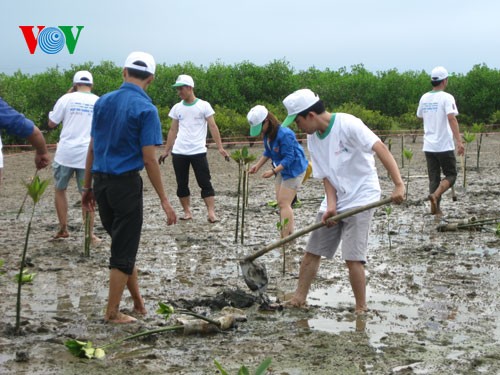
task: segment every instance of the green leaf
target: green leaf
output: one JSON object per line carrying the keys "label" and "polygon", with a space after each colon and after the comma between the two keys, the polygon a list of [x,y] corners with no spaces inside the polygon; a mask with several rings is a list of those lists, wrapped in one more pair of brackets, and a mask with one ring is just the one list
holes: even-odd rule
{"label": "green leaf", "polygon": [[32,199],[35,204],[37,204],[44,193],[50,181],[49,179],[44,179],[46,180],[41,181],[39,176],[37,174],[32,180],[30,183],[24,183],[25,187],[27,188],[28,194]]}
{"label": "green leaf", "polygon": [[214,363],[215,365],[222,375],[229,375],[228,373],[221,365],[216,359],[214,359]]}
{"label": "green leaf", "polygon": [[72,339],[65,341],[65,345],[69,350],[71,354],[77,357],[81,357],[83,352],[82,348],[87,345],[87,343]]}
{"label": "green leaf", "polygon": [[36,274],[37,273],[28,273],[24,272],[27,270],[23,270],[22,276],[21,277],[21,281],[20,278],[19,273],[15,275],[14,279],[15,279],[16,282],[27,283],[28,283],[32,282]]}
{"label": "green leaf", "polygon": [[267,206],[271,207],[276,208],[278,205],[277,201],[272,200],[274,201],[269,201],[267,204]]}
{"label": "green leaf", "polygon": [[158,304],[159,304],[159,307],[156,311],[157,314],[163,315],[166,320],[168,320],[170,316],[174,313],[174,308],[170,305],[168,305],[160,301]]}
{"label": "green leaf", "polygon": [[255,371],[255,375],[261,375],[265,373],[270,365],[272,361],[272,359],[271,358],[267,358],[262,362],[261,363]]}
{"label": "green leaf", "polygon": [[241,151],[241,155],[243,159],[246,159],[247,158],[249,154],[248,153],[248,147],[246,146],[244,146]]}
{"label": "green leaf", "polygon": [[466,143],[470,143],[474,141],[476,137],[475,134],[471,133],[467,131],[465,131],[463,135],[463,138]]}
{"label": "green leaf", "polygon": [[406,149],[406,147],[403,151],[403,154],[406,159],[410,161],[412,160],[413,156],[413,151],[410,149]]}
{"label": "green leaf", "polygon": [[243,365],[242,365],[238,372],[238,375],[250,375],[248,368]]}
{"label": "green leaf", "polygon": [[231,158],[237,162],[238,162],[242,159],[241,155],[241,151],[239,150],[235,150],[235,151],[231,153]]}
{"label": "green leaf", "polygon": [[94,357],[97,359],[103,359],[105,356],[105,352],[104,350],[100,348],[96,348],[94,353]]}

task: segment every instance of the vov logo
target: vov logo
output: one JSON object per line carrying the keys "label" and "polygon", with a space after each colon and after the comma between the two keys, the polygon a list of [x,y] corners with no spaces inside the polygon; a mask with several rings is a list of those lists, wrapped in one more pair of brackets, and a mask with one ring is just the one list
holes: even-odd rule
{"label": "vov logo", "polygon": [[[69,54],[73,54],[81,32],[84,26],[68,26],[48,27],[37,25],[38,31],[37,36],[34,35],[34,26],[19,26],[22,32],[30,53],[30,54],[34,54],[38,45],[43,52],[47,54],[58,54],[66,44]],[[74,35],[72,29],[76,27],[76,35]]]}

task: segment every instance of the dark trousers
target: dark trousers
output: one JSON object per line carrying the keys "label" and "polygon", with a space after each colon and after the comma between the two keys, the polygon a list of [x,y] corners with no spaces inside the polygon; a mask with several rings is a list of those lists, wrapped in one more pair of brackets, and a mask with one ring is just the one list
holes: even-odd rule
{"label": "dark trousers", "polygon": [[456,159],[453,149],[449,151],[441,152],[425,152],[429,181],[429,190],[432,195],[439,185],[441,181],[441,171],[444,175],[444,178],[450,183],[450,187],[454,185],[457,176]]}
{"label": "dark trousers", "polygon": [[189,155],[172,154],[172,161],[177,183],[177,197],[182,198],[190,196],[189,181],[189,172],[190,166],[192,166],[198,185],[201,189],[201,197],[204,198],[214,196],[215,192],[211,183],[211,177],[206,153]]}
{"label": "dark trousers", "polygon": [[143,219],[143,181],[139,174],[136,172],[130,174],[115,176],[104,174],[94,174],[94,193],[98,208],[101,221],[105,229],[111,237],[111,254],[109,268],[115,268],[129,275],[132,274],[135,264],[141,234]]}

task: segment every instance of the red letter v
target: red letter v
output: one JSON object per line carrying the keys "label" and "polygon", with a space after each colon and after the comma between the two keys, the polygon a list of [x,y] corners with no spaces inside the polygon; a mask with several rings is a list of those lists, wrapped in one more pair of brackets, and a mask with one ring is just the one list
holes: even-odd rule
{"label": "red letter v", "polygon": [[45,26],[37,26],[38,30],[38,33],[36,39],[33,32],[33,30],[34,26],[19,26],[19,27],[22,31],[27,45],[29,50],[30,54],[34,54],[35,50],[37,46],[37,40],[39,33],[43,30]]}

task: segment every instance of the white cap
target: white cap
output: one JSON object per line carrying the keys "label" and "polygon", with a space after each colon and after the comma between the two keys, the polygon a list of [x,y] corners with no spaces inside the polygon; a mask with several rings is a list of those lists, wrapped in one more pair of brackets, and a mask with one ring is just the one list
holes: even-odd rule
{"label": "white cap", "polygon": [[137,70],[144,71],[150,73],[154,75],[156,66],[153,56],[147,53],[143,52],[132,52],[127,58],[124,65],[124,68],[129,68]]}
{"label": "white cap", "polygon": [[282,126],[289,126],[296,118],[297,114],[307,109],[320,100],[320,98],[309,89],[300,89],[289,95],[283,100],[283,103],[286,108],[288,112],[288,115],[282,124]]}
{"label": "white cap", "polygon": [[176,80],[176,83],[171,86],[174,87],[187,86],[194,87],[194,81],[192,77],[188,75],[182,74],[178,76]]}
{"label": "white cap", "polygon": [[79,71],[75,73],[73,80],[73,84],[79,84],[77,83],[88,84],[93,84],[93,79],[92,74],[88,71]]}
{"label": "white cap", "polygon": [[440,81],[446,79],[448,76],[448,72],[444,67],[440,66],[438,66],[433,69],[431,73],[431,80],[434,81]]}
{"label": "white cap", "polygon": [[247,119],[250,125],[250,136],[258,136],[261,132],[262,128],[262,124],[268,114],[268,110],[263,105],[257,105],[250,110],[247,115]]}

